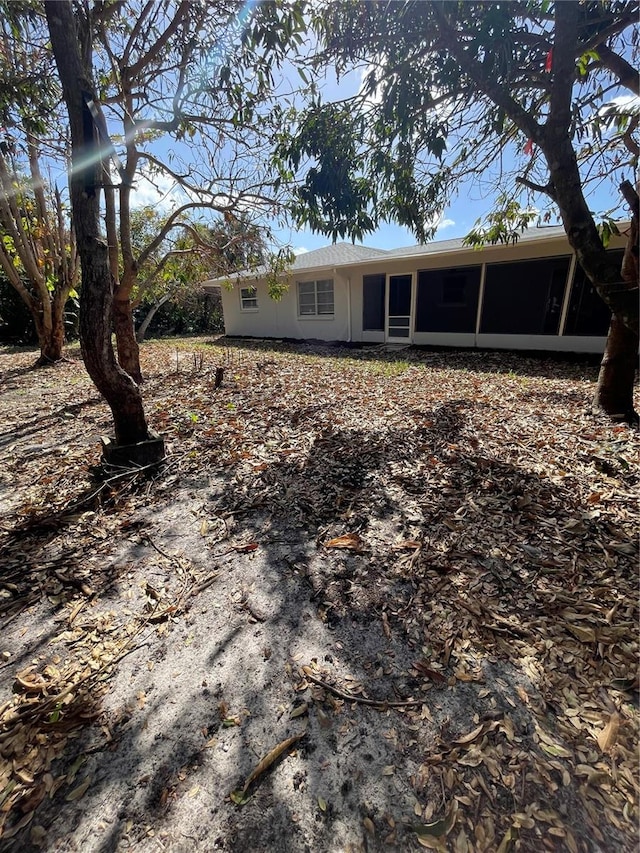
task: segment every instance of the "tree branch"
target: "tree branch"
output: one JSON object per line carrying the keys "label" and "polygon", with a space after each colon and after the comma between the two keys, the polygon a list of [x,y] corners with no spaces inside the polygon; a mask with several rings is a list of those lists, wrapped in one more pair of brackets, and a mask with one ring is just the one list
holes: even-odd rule
{"label": "tree branch", "polygon": [[[578,41],[577,50],[577,56],[584,55],[588,50],[597,49],[608,39],[621,32],[629,26],[637,24],[638,13],[640,8],[640,4],[636,2],[630,4],[630,7],[626,15],[611,22],[600,31],[596,33],[583,42]],[[587,29],[593,24],[587,17],[583,22]],[[562,3],[558,5],[564,5],[564,1]]]}
{"label": "tree branch", "polygon": [[444,43],[447,50],[456,60],[464,74],[474,82],[480,91],[491,99],[498,107],[502,109],[527,137],[537,142],[540,138],[542,133],[542,127],[512,96],[506,88],[499,83],[486,77],[483,69],[479,63],[468,55],[464,43],[460,41],[458,32],[451,26],[438,4],[434,4],[432,8],[444,36]]}
{"label": "tree branch", "polygon": [[605,44],[599,44],[597,50],[601,64],[613,73],[617,78],[618,83],[633,92],[636,96],[640,96],[640,79],[637,71],[622,57],[613,51]]}
{"label": "tree branch", "polygon": [[640,199],[637,192],[628,180],[624,180],[620,185],[620,192],[631,209],[633,216],[638,217],[640,213]]}
{"label": "tree branch", "polygon": [[579,4],[572,2],[560,2],[555,4],[555,32],[553,56],[549,117],[544,128],[554,135],[567,134],[571,121],[571,102],[575,76],[575,47],[577,42],[578,22],[580,11]]}
{"label": "tree branch", "polygon": [[188,14],[190,6],[189,0],[182,0],[174,17],[165,30],[151,46],[149,50],[136,62],[132,65],[121,68],[122,76],[130,80],[135,78],[144,69],[159,56],[168,42],[176,32]]}
{"label": "tree branch", "polygon": [[533,191],[542,193],[548,195],[552,200],[556,200],[554,189],[552,184],[548,183],[545,185],[541,185],[533,182],[522,176],[517,176],[515,180],[517,184],[525,186]]}
{"label": "tree branch", "polygon": [[160,245],[172,229],[179,226],[185,227],[183,223],[179,222],[179,217],[188,210],[201,209],[206,209],[221,212],[232,210],[234,206],[233,202],[227,205],[215,205],[212,203],[199,203],[193,202],[182,206],[174,211],[169,217],[160,231],[138,257],[138,267],[140,268]]}

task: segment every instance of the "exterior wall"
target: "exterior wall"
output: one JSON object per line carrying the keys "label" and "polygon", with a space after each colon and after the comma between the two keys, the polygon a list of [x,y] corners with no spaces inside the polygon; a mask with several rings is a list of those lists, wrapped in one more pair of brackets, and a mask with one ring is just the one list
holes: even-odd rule
{"label": "exterior wall", "polygon": [[236,286],[230,290],[222,286],[222,297],[225,331],[226,335],[277,338],[314,339],[330,341],[350,341],[349,324],[351,313],[348,278],[338,273],[325,271],[316,275],[305,272],[299,276],[299,280],[313,280],[317,278],[332,278],[334,283],[334,314],[330,316],[298,317],[298,302],[296,278],[292,277],[288,289],[278,302],[269,296],[266,283],[262,281],[246,283],[248,287],[255,285],[258,308],[245,310],[241,308],[240,288]]}

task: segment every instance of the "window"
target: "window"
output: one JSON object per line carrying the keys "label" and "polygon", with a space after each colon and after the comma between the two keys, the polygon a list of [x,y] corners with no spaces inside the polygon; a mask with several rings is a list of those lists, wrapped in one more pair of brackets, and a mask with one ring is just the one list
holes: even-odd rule
{"label": "window", "polygon": [[257,292],[255,287],[241,287],[240,291],[241,311],[254,311],[258,310]]}
{"label": "window", "polygon": [[334,315],[334,284],[332,279],[324,280],[301,282],[297,282],[298,292],[298,313],[300,317]]}
{"label": "window", "polygon": [[459,306],[463,307],[466,303],[465,294],[466,275],[448,275],[443,278],[442,285],[442,305]]}
{"label": "window", "polygon": [[[564,334],[582,336],[606,336],[608,331],[611,318],[610,311],[578,264],[576,268],[572,286]],[[624,252],[620,250],[611,250],[608,254],[620,269]]]}

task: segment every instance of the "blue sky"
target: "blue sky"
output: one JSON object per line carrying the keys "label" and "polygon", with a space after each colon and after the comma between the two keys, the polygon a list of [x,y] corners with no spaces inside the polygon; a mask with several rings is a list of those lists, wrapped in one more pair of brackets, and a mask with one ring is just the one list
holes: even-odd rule
{"label": "blue sky", "polygon": [[[491,210],[500,180],[498,174],[486,175],[482,186],[461,184],[457,195],[443,211],[434,240],[442,240],[465,236],[473,228],[474,224]],[[288,227],[280,227],[274,222],[272,226],[278,243],[292,246],[295,252],[308,251],[327,245],[330,240],[323,235]],[[363,240],[366,245],[384,249],[389,249],[415,244],[416,240],[409,230],[393,223],[383,225]],[[355,94],[361,85],[362,69],[343,76],[338,82],[331,74],[319,85],[323,101],[341,100]],[[593,212],[600,213],[612,209],[621,202],[617,187],[619,176],[614,179],[606,179],[587,197]],[[137,188],[135,204],[151,204],[160,206],[178,201],[178,195],[171,187],[171,182],[165,183],[161,182],[165,195],[161,197],[151,185],[139,178],[136,183]],[[499,165],[504,174],[515,173],[526,165],[529,157],[523,150],[505,154],[505,160]],[[300,82],[295,72],[291,68],[289,73],[282,71],[282,86],[290,92]],[[547,198],[540,196],[532,199],[534,206],[546,209]],[[176,149],[182,145],[167,138],[160,144],[164,147]],[[549,224],[557,224],[555,215]],[[295,100],[301,105],[300,99]]]}

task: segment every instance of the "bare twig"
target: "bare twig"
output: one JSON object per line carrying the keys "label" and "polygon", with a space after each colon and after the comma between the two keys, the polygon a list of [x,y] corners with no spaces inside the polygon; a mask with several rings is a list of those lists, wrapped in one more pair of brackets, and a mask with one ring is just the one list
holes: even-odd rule
{"label": "bare twig", "polygon": [[415,707],[424,705],[425,699],[413,700],[393,701],[389,700],[376,700],[358,696],[342,690],[339,688],[324,681],[310,672],[308,667],[303,667],[304,677],[346,701],[353,702],[382,709],[389,708],[400,708]]}

